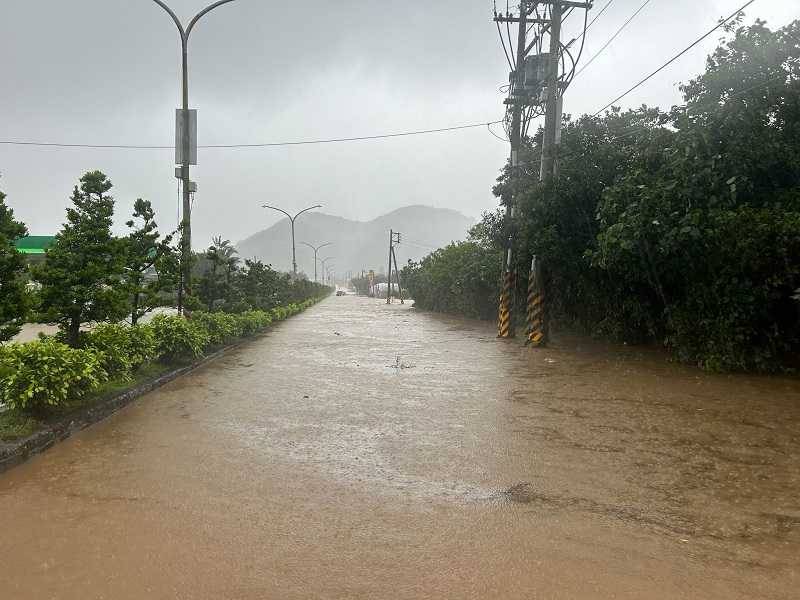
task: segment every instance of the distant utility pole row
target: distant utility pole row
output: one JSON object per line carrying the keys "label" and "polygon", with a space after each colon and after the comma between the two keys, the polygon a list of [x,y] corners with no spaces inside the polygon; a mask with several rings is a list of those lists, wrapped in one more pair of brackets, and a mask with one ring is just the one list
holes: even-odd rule
{"label": "distant utility pole row", "polygon": [[387,304],[391,304],[392,297],[393,293],[392,288],[392,267],[394,263],[394,270],[397,282],[398,293],[401,304],[404,304],[404,300],[403,296],[399,270],[397,266],[397,261],[394,246],[396,244],[400,244],[401,240],[401,233],[390,230],[389,242],[388,271]]}
{"label": "distant utility pole row", "polygon": [[[498,338],[513,338],[512,309],[516,279],[513,263],[513,250],[518,182],[522,169],[529,161],[523,154],[528,127],[534,118],[545,115],[545,122],[540,171],[540,182],[557,175],[557,151],[560,140],[563,95],[572,80],[581,52],[574,58],[569,48],[575,40],[566,45],[561,43],[561,28],[564,17],[564,8],[585,10],[584,29],[580,38],[582,50],[586,32],[588,12],[593,3],[562,0],[520,0],[517,14],[508,11],[504,14],[495,10],[494,18],[510,70],[508,98],[504,101],[507,108],[506,129],[511,147],[509,181],[502,202],[505,206],[505,227],[507,234],[502,286],[498,317]],[[543,311],[543,289],[534,289],[528,295],[528,343],[538,347],[546,341],[547,327]],[[530,277],[541,288],[540,266],[533,256]],[[518,24],[516,52],[510,34],[511,23]],[[544,41],[549,37],[549,48],[545,51]],[[505,24],[506,37],[501,29],[500,24]],[[531,310],[535,303],[541,310]],[[561,73],[560,64],[566,65]]]}

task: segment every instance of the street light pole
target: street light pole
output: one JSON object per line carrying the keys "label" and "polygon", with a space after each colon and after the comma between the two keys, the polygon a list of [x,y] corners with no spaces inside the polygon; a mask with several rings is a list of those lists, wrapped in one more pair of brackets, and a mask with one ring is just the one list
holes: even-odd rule
{"label": "street light pole", "polygon": [[317,268],[317,259],[318,251],[323,248],[332,245],[332,243],[325,243],[321,245],[316,247],[310,244],[305,242],[301,242],[301,244],[306,245],[314,251],[314,269],[315,267],[314,276],[314,280],[316,284],[318,279]]}
{"label": "street light pole", "polygon": [[181,177],[183,192],[181,232],[181,251],[180,282],[178,292],[178,311],[183,312],[183,295],[190,290],[191,264],[191,206],[190,175],[189,171],[191,159],[190,155],[191,145],[189,121],[188,62],[188,45],[189,37],[196,23],[205,15],[220,6],[235,0],[221,0],[210,5],[193,17],[185,29],[180,20],[163,0],[152,0],[169,14],[177,27],[181,38],[182,54],[182,138],[180,142],[182,147]]}
{"label": "street light pole", "polygon": [[322,263],[322,269],[324,281],[324,283],[327,283],[327,275],[326,262],[330,260],[335,260],[335,257],[328,257],[319,261]]}
{"label": "street light pole", "polygon": [[278,211],[282,213],[288,217],[291,223],[292,249],[292,257],[293,273],[296,278],[297,272],[295,236],[295,220],[302,214],[313,209],[322,208],[322,205],[315,205],[304,209],[300,211],[293,216],[286,211],[280,208],[268,205],[262,205],[262,207]]}

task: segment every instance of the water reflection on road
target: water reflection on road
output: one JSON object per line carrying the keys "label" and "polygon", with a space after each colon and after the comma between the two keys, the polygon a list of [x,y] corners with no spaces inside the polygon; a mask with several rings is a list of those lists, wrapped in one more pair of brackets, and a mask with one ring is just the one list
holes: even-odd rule
{"label": "water reflection on road", "polygon": [[495,339],[491,325],[431,315],[369,299],[335,296],[194,374],[170,384],[113,417],[0,478],[0,598],[210,598],[721,598],[796,598],[800,575],[800,384],[797,379],[709,375],[667,362],[661,354],[564,338],[553,348],[533,352]]}

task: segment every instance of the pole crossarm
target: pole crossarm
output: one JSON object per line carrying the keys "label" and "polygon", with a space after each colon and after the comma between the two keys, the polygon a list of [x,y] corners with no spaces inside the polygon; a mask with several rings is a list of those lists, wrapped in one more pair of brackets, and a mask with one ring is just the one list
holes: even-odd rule
{"label": "pole crossarm", "polygon": [[545,19],[537,18],[528,18],[522,19],[521,17],[505,16],[498,16],[493,18],[493,21],[500,23],[519,23],[523,21],[527,24],[543,24],[551,22]]}

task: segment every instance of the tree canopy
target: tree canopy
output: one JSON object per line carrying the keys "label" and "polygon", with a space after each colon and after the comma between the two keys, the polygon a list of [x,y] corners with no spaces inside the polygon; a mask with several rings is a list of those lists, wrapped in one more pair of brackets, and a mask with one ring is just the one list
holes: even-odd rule
{"label": "tree canopy", "polygon": [[25,270],[25,265],[22,255],[17,251],[14,242],[27,235],[27,230],[24,224],[15,220],[13,211],[5,203],[6,195],[0,191],[0,342],[7,341],[19,333],[27,308],[26,304],[25,284],[22,277]]}
{"label": "tree canopy", "polygon": [[115,321],[124,318],[128,312],[127,293],[122,281],[124,256],[122,244],[111,233],[114,199],[107,194],[113,185],[104,174],[95,170],[82,176],[71,197],[73,206],[67,209],[67,221],[46,253],[45,262],[34,270],[35,279],[41,284],[40,298],[42,311],[46,319],[59,324],[65,330],[68,343],[77,347],[80,328],[83,323],[108,320]]}

